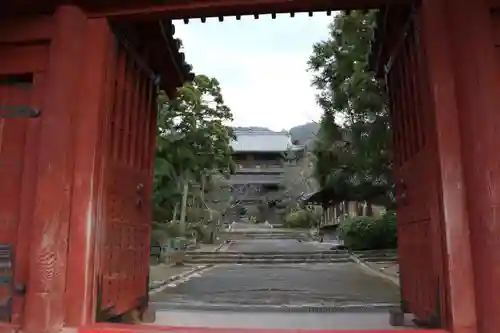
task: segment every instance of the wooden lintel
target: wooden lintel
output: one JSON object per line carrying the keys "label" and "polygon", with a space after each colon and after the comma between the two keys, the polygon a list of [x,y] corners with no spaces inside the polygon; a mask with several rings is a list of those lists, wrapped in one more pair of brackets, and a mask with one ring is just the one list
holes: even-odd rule
{"label": "wooden lintel", "polygon": [[391,4],[398,4],[411,3],[411,0],[204,0],[202,1],[195,1],[148,6],[143,4],[131,5],[128,8],[122,5],[111,6],[106,10],[101,9],[91,12],[90,15],[96,17],[107,17],[117,19],[134,19],[141,20],[169,18],[170,19],[184,19],[204,17],[238,16],[247,15],[281,13],[319,12],[348,9],[361,9],[378,8],[384,5]]}
{"label": "wooden lintel", "polygon": [[41,16],[34,18],[19,18],[4,20],[0,20],[0,43],[18,43],[42,41],[46,41],[51,39],[54,25],[52,17],[48,16]]}

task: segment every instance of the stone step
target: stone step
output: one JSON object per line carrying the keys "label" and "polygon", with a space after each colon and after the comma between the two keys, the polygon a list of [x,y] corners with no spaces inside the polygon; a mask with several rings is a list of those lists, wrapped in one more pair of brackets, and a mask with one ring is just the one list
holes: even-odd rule
{"label": "stone step", "polygon": [[390,259],[386,258],[382,259],[373,259],[369,258],[369,259],[364,258],[363,261],[367,262],[376,263],[384,264],[385,263],[395,263],[399,260],[396,258]]}
{"label": "stone step", "polygon": [[315,255],[309,256],[291,255],[261,256],[255,256],[248,255],[244,256],[190,256],[186,257],[186,260],[213,260],[217,259],[232,260],[277,260],[312,260],[328,260],[349,258],[349,256],[335,255],[325,255],[323,256],[319,255],[313,256]]}
{"label": "stone step", "polygon": [[251,252],[247,252],[225,251],[219,252],[197,251],[187,251],[185,255],[190,256],[196,255],[199,256],[243,256],[247,255],[258,256],[264,256],[287,255],[338,255],[349,256],[349,252],[342,250],[318,250],[320,251],[308,252],[301,251],[291,252],[281,252],[265,251],[257,252],[259,251]]}
{"label": "stone step", "polygon": [[302,232],[238,232],[235,231],[231,232],[227,232],[227,234],[231,234],[248,235],[292,235],[308,235],[308,233]]}
{"label": "stone step", "polygon": [[311,263],[346,263],[352,261],[347,257],[345,258],[320,258],[298,259],[289,258],[275,259],[253,259],[245,258],[247,259],[239,258],[209,258],[191,259],[187,258],[184,263],[195,264],[288,264]]}
{"label": "stone step", "polygon": [[373,250],[369,251],[355,251],[352,253],[362,260],[367,262],[388,263],[392,263],[397,262],[398,256],[397,257],[397,252],[393,250]]}

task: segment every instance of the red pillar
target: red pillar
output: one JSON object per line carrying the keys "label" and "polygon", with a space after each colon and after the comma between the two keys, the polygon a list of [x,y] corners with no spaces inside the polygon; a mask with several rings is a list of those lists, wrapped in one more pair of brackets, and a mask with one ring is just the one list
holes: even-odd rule
{"label": "red pillar", "polygon": [[55,24],[50,50],[50,57],[46,75],[44,99],[42,107],[41,127],[39,139],[39,153],[38,176],[31,245],[30,277],[28,282],[24,323],[24,331],[38,333],[60,331],[64,323],[65,308],[64,295],[66,287],[66,276],[70,211],[73,175],[73,137],[74,114],[79,102],[77,97],[80,90],[80,81],[84,47],[81,38],[85,32],[86,18],[82,10],[72,6],[59,7],[53,17]]}
{"label": "red pillar", "polygon": [[500,76],[499,55],[495,51],[489,2],[484,0],[448,0],[447,14],[449,18],[453,59],[458,105],[461,123],[464,171],[467,191],[467,204],[468,208],[475,284],[478,327],[479,333],[497,333],[500,328],[500,298],[498,294],[500,287],[500,158],[499,150],[500,136]]}
{"label": "red pillar", "polygon": [[98,212],[99,204],[98,197],[100,188],[101,158],[104,152],[102,144],[102,128],[108,106],[110,81],[113,77],[108,75],[116,66],[113,62],[114,49],[113,37],[106,19],[101,18],[88,20],[86,32],[81,38],[82,42],[88,46],[82,56],[85,60],[79,86],[79,99],[75,109],[76,123],[74,130],[74,149],[73,190],[69,236],[69,244],[67,276],[68,286],[65,297],[66,309],[66,326],[79,326],[91,323],[95,321],[96,291],[96,282],[98,247],[96,239],[98,231]]}
{"label": "red pillar", "polygon": [[422,24],[423,44],[428,70],[430,91],[434,112],[434,118],[436,129],[436,142],[438,153],[438,167],[440,171],[440,184],[442,208],[441,217],[443,221],[444,243],[443,254],[440,258],[445,258],[446,293],[442,296],[446,297],[447,321],[448,328],[455,333],[477,333],[475,306],[475,299],[468,215],[466,201],[466,187],[462,165],[461,136],[459,121],[459,111],[457,103],[457,93],[455,85],[454,67],[451,61],[454,52],[450,50],[450,37],[454,32],[449,30],[446,20],[447,9],[443,0],[423,0],[422,5]]}

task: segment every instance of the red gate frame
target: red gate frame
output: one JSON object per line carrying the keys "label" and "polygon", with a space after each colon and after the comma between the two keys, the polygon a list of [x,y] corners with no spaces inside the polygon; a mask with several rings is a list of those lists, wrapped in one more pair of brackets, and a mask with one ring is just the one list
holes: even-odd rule
{"label": "red gate frame", "polygon": [[[125,9],[118,0],[100,2],[76,0],[73,6],[61,6],[59,1],[25,0],[17,2],[1,2],[0,7],[0,43],[30,43],[51,42],[39,143],[36,201],[31,241],[30,275],[23,328],[27,332],[56,332],[64,325],[75,327],[91,324],[96,305],[95,232],[98,221],[97,191],[94,184],[99,174],[99,160],[102,154],[100,124],[105,116],[103,105],[105,75],[104,60],[113,38],[108,19],[133,27],[142,25],[148,36],[143,55],[155,70],[165,75],[164,88],[171,92],[186,79],[186,72],[182,68],[182,56],[155,20],[164,17],[174,18],[213,17],[244,14],[310,11],[333,9],[331,0],[222,0],[175,2],[165,5],[154,5],[152,1],[130,1]],[[456,333],[496,333],[500,328],[500,298],[490,291],[500,289],[500,271],[497,264],[500,259],[500,167],[500,155],[496,154],[500,121],[497,111],[500,107],[500,66],[495,48],[492,12],[500,8],[500,0],[422,0],[423,33],[432,99],[432,107],[436,124],[437,167],[440,173],[439,186],[442,209],[439,213],[443,221],[446,289],[450,330]],[[336,9],[358,9],[389,4],[395,6],[410,2],[403,0],[336,0]],[[391,44],[383,38],[378,58],[384,60],[391,52]]]}
{"label": "red gate frame", "polygon": [[239,333],[401,333],[405,332],[422,333],[448,333],[444,330],[430,330],[420,329],[410,330],[406,329],[396,330],[331,330],[321,330],[285,329],[253,329],[231,328],[195,327],[158,326],[148,326],[144,325],[139,328],[137,326],[115,325],[100,325],[95,327],[85,328],[80,328],[77,333],[136,333],[140,332],[155,333]]}

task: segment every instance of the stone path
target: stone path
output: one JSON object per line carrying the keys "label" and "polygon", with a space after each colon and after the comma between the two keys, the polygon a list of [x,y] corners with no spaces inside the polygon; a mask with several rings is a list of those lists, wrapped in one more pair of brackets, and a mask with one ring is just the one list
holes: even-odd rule
{"label": "stone path", "polygon": [[292,305],[343,306],[383,304],[397,304],[399,300],[398,287],[382,278],[368,274],[354,263],[336,263],[332,264],[261,265],[219,265],[205,271],[198,276],[153,295],[151,299],[154,302],[206,304],[263,305]]}
{"label": "stone path", "polygon": [[[169,264],[160,264],[156,265],[150,265],[150,287],[155,287],[161,284],[166,280],[170,278],[190,271],[199,266],[200,265],[192,265],[186,264],[182,266],[178,266]],[[220,244],[199,244],[198,248],[194,249],[193,251],[205,252],[209,252],[221,250],[223,251],[225,247],[225,244],[222,244],[222,249]]]}
{"label": "stone path", "polygon": [[[187,328],[192,326],[192,331],[184,329],[182,333],[227,333],[242,332],[241,329],[261,329],[265,332],[270,332],[270,330],[287,329],[292,330],[342,330],[342,332],[356,330],[365,330],[369,331],[374,330],[397,330],[412,329],[413,326],[409,320],[406,327],[393,327],[389,325],[389,315],[387,312],[367,313],[272,313],[264,312],[244,313],[232,312],[234,313],[211,311],[188,311],[171,310],[157,313],[155,325],[161,325],[183,327]],[[220,330],[225,328],[230,330]],[[296,331],[292,333],[300,333]]]}
{"label": "stone path", "polygon": [[323,250],[328,250],[333,246],[329,244],[324,244],[317,242],[300,242],[294,239],[274,239],[272,240],[266,239],[260,240],[240,240],[232,242],[228,247],[227,251],[234,252],[246,252],[250,253],[255,252],[280,252],[284,253],[295,252],[311,252]]}
{"label": "stone path", "polygon": [[150,266],[150,287],[154,287],[159,284],[173,276],[178,276],[176,275],[182,274],[191,270],[197,266],[189,265],[178,266],[163,264],[156,265]]}
{"label": "stone path", "polygon": [[399,265],[396,263],[369,263],[367,264],[373,268],[373,269],[378,270],[387,275],[394,278],[399,278]]}

